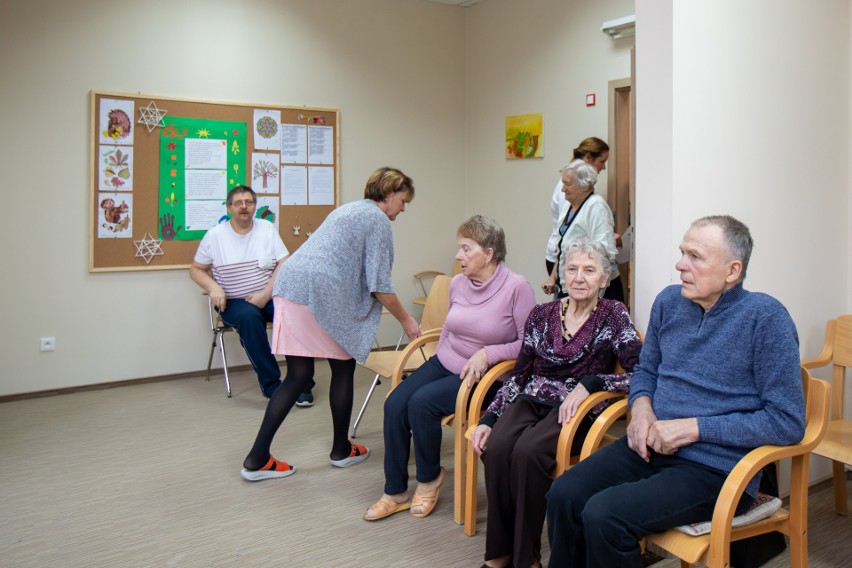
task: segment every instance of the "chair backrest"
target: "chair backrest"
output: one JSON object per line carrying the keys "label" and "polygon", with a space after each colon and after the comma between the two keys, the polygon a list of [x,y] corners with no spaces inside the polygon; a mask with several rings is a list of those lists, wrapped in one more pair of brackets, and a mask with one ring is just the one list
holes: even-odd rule
{"label": "chair backrest", "polygon": [[421,320],[421,329],[424,331],[438,329],[442,327],[447,315],[449,304],[449,286],[452,279],[445,275],[437,275],[427,296]]}
{"label": "chair backrest", "polygon": [[846,369],[852,367],[852,315],[844,315],[835,320],[834,338],[832,348],[832,359],[833,367],[832,390],[833,388],[831,420],[839,420],[843,418],[845,384],[845,375]]}

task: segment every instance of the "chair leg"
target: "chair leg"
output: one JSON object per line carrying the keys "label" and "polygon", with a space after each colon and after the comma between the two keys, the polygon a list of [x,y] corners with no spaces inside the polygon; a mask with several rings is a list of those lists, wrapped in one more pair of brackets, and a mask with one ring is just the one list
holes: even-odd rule
{"label": "chair leg", "polygon": [[218,332],[214,332],[208,360],[206,379],[209,383],[210,378],[212,363],[213,355],[217,345]]}
{"label": "chair leg", "polygon": [[466,475],[465,460],[467,441],[464,436],[467,427],[466,423],[460,420],[459,423],[454,425],[454,520],[456,524],[463,525],[464,521],[465,491],[466,493],[465,480]]}
{"label": "chair leg", "polygon": [[464,517],[464,532],[469,536],[474,536],[476,532],[478,482],[477,483],[478,471],[478,459],[473,449],[472,442],[468,440],[467,445],[466,474],[465,483],[466,487],[465,494]]}
{"label": "chair leg", "polygon": [[847,501],[845,463],[837,461],[832,461],[833,479],[835,498],[835,506],[837,515],[848,516]]}
{"label": "chair leg", "polygon": [[220,332],[218,335],[219,339],[219,346],[222,358],[224,376],[227,395],[228,398],[231,398],[232,394],[230,385],[228,368],[226,356],[226,352],[224,338],[224,333]]}
{"label": "chair leg", "polygon": [[366,408],[377,385],[380,384],[380,375],[376,374],[369,390],[353,425],[351,437],[356,439],[356,434],[357,428],[362,418]]}

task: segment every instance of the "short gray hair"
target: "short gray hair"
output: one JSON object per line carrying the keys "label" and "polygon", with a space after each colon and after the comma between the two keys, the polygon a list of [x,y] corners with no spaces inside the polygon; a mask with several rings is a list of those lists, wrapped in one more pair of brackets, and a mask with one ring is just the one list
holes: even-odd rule
{"label": "short gray hair", "polygon": [[492,259],[498,264],[505,259],[507,252],[505,241],[505,235],[504,231],[494,219],[480,215],[473,215],[459,226],[457,232],[458,237],[468,238],[474,241],[484,249],[492,248],[493,254]]}
{"label": "short gray hair", "polygon": [[726,215],[715,215],[703,217],[693,222],[691,226],[698,228],[709,225],[715,225],[722,230],[726,246],[730,260],[739,260],[742,264],[742,270],[740,282],[744,281],[754,244],[748,226],[732,216]]}
{"label": "short gray hair", "polygon": [[587,189],[591,188],[591,191],[594,191],[594,187],[597,181],[598,176],[596,171],[593,166],[581,159],[577,159],[568,164],[563,170],[569,169],[574,172],[578,183],[582,188]]}
{"label": "short gray hair", "polygon": [[593,260],[598,263],[605,280],[607,283],[611,272],[611,265],[608,252],[602,243],[583,237],[571,242],[568,246],[565,252],[565,266],[567,268],[570,258],[578,254],[586,254]]}

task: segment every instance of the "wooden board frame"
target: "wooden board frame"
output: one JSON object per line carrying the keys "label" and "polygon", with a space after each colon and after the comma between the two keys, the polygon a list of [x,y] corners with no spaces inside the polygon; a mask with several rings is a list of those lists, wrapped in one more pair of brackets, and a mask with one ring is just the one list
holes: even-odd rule
{"label": "wooden board frame", "polygon": [[[184,99],[138,93],[134,94],[92,90],[90,100],[91,134],[91,150],[89,192],[89,272],[188,269],[200,240],[164,240],[160,246],[162,254],[150,257],[150,263],[137,254],[138,242],[148,234],[159,241],[161,203],[159,187],[161,126],[149,131],[145,124],[139,123],[140,109],[147,108],[152,101],[160,111],[165,111],[164,123],[168,124],[169,117],[195,118],[205,120],[243,122],[247,124],[246,147],[246,185],[251,185],[252,154],[254,150],[254,109],[281,111],[281,124],[322,125],[333,127],[333,147],[334,205],[281,205],[279,179],[276,195],[278,206],[279,232],[291,254],[340,202],[340,114],[338,110],[318,107],[293,106]],[[132,155],[132,191],[124,192],[100,187],[101,136],[100,132],[100,99],[133,101],[133,115],[130,126],[133,132]],[[129,238],[99,238],[100,206],[100,193],[132,194],[131,207],[132,220],[128,229],[133,235]],[[124,149],[128,147],[103,144],[104,147]],[[260,196],[273,197],[255,189]],[[300,167],[314,164],[298,163]],[[294,226],[301,228],[295,235]]]}

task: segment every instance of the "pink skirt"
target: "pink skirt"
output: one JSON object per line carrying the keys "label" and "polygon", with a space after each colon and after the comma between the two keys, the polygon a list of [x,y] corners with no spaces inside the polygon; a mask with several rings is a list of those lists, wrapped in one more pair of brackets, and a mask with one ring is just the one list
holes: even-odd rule
{"label": "pink skirt", "polygon": [[317,321],[314,315],[307,306],[295,303],[276,295],[273,299],[274,305],[274,316],[272,332],[272,352],[276,354],[332,359],[347,360],[352,358],[328,333]]}

